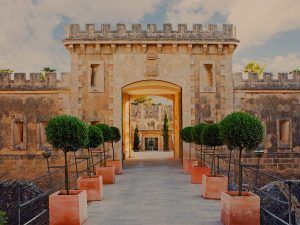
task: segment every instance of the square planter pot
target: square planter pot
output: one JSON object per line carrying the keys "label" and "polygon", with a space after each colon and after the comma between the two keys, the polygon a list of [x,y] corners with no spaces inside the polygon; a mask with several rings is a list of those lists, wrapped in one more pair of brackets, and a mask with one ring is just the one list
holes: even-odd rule
{"label": "square planter pot", "polygon": [[106,164],[108,166],[115,166],[115,174],[120,175],[123,173],[123,170],[121,161],[117,160],[113,160],[115,161],[107,161]]}
{"label": "square planter pot", "polygon": [[95,170],[97,176],[102,175],[103,184],[114,184],[115,182],[115,167],[113,166],[108,166],[104,167],[96,167]]}
{"label": "square planter pot", "polygon": [[49,196],[49,215],[50,225],[80,225],[84,223],[87,219],[87,194],[85,190],[70,190],[70,195],[66,195],[66,190],[56,192]]}
{"label": "square planter pot", "polygon": [[79,190],[86,190],[87,192],[87,201],[101,201],[103,197],[103,187],[102,176],[91,176],[93,177],[86,176],[82,176],[77,179],[77,186]]}
{"label": "square planter pot", "polygon": [[221,195],[221,222],[225,225],[241,225],[239,224],[248,225],[260,225],[260,197],[250,192],[242,192],[242,196],[238,196],[238,192],[234,191],[230,192],[223,192]]}
{"label": "square planter pot", "polygon": [[194,160],[184,159],[183,162],[183,173],[189,175],[191,174],[192,166],[194,165],[198,165],[198,161]]}
{"label": "square planter pot", "polygon": [[211,169],[205,166],[193,166],[192,168],[191,179],[191,183],[194,184],[202,184],[202,176],[205,175],[209,175],[211,170],[209,170]]}
{"label": "square planter pot", "polygon": [[209,199],[221,199],[221,193],[227,191],[228,187],[228,179],[227,177],[218,175],[218,176],[207,175],[203,175],[203,181],[202,179],[203,187],[203,192],[202,194],[204,198]]}

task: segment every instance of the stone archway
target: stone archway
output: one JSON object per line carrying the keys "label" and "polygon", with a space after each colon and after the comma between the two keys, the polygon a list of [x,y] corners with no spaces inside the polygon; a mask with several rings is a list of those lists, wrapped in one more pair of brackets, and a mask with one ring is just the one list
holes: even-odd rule
{"label": "stone archway", "polygon": [[158,80],[144,80],[131,83],[122,87],[122,142],[123,152],[125,157],[132,148],[130,140],[130,107],[129,107],[131,96],[147,95],[164,97],[172,100],[173,102],[174,131],[174,158],[182,158],[182,145],[179,136],[179,132],[182,126],[182,106],[181,101],[182,95],[182,91],[181,87],[175,84],[169,82]]}

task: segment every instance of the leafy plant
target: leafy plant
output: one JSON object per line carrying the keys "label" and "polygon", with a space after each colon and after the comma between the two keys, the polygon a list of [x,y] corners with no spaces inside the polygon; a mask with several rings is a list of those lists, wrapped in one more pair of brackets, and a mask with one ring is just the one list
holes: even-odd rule
{"label": "leafy plant", "polygon": [[69,115],[60,115],[50,119],[47,126],[45,130],[48,142],[54,146],[55,148],[60,149],[64,152],[65,166],[65,189],[69,195],[69,184],[68,169],[67,152],[76,152],[77,150],[86,146],[88,140],[87,129],[86,125],[81,121],[77,118]]}
{"label": "leafy plant", "polygon": [[0,211],[0,225],[6,225],[7,224],[7,220],[8,220],[6,212],[2,211]]}
{"label": "leafy plant", "polygon": [[134,137],[133,150],[138,151],[139,149],[139,144],[140,144],[138,132],[138,127],[137,124],[134,130]]}
{"label": "leafy plant", "polygon": [[89,168],[89,176],[91,176],[90,167],[91,169],[91,163],[93,167],[94,165],[93,160],[93,156],[90,150],[91,148],[95,148],[102,144],[104,141],[104,139],[102,131],[99,127],[93,125],[89,125],[87,128],[88,141],[87,142],[86,146],[85,146],[88,150],[89,162],[88,160]]}
{"label": "leafy plant", "polygon": [[0,69],[0,74],[10,74],[14,72],[14,70],[10,69]]}
{"label": "leafy plant", "polygon": [[132,101],[132,103],[130,104],[134,105],[138,105],[142,104],[147,105],[153,105],[154,103],[153,99],[152,99],[148,96],[141,96],[136,98]]}
{"label": "leafy plant", "polygon": [[180,133],[180,135],[183,141],[190,144],[189,147],[189,159],[191,159],[191,145],[193,141],[193,133],[194,127],[190,126],[183,128]]}
{"label": "leafy plant", "polygon": [[41,79],[44,80],[46,79],[46,75],[49,73],[53,73],[56,72],[56,69],[49,67],[43,67],[43,69],[41,71]]}
{"label": "leafy plant", "polygon": [[202,134],[203,130],[207,124],[205,123],[199,123],[201,124],[196,125],[192,131],[193,131],[193,142],[198,145],[200,145],[200,154],[201,162],[201,166],[203,166],[203,153],[202,148],[203,150],[203,145]]}
{"label": "leafy plant", "polygon": [[114,154],[115,156],[114,151],[114,141],[115,143],[119,141],[120,141],[121,137],[121,136],[119,128],[113,126],[109,127],[111,128],[112,136],[111,134],[111,139],[113,154],[113,161],[114,159]]}
{"label": "leafy plant", "polygon": [[104,162],[104,166],[106,166],[106,155],[105,142],[110,142],[112,138],[112,131],[110,127],[106,124],[101,123],[96,125],[96,126],[102,130],[104,140],[103,145]]}
{"label": "leafy plant", "polygon": [[262,124],[258,118],[247,113],[243,112],[233,112],[224,118],[220,123],[220,135],[222,140],[228,147],[232,149],[236,148],[239,149],[239,161],[238,159],[239,167],[239,196],[241,196],[242,188],[242,163],[241,165],[242,151],[245,149],[249,151],[255,150],[263,140],[264,129]]}
{"label": "leafy plant", "polygon": [[216,176],[215,159],[215,150],[216,146],[222,146],[223,144],[223,143],[220,137],[219,126],[218,124],[207,124],[204,128],[202,134],[202,136],[203,144],[210,147],[213,147],[212,163],[211,170],[211,174],[214,176]]}
{"label": "leafy plant", "polygon": [[260,79],[263,77],[263,74],[265,70],[266,65],[265,67],[265,65],[263,66],[256,62],[251,62],[247,64],[244,68],[243,72],[247,73],[251,72],[252,73],[257,74]]}
{"label": "leafy plant", "polygon": [[168,117],[166,112],[164,117],[163,132],[163,145],[164,151],[168,151],[169,149],[169,141],[168,143],[169,139],[169,122]]}

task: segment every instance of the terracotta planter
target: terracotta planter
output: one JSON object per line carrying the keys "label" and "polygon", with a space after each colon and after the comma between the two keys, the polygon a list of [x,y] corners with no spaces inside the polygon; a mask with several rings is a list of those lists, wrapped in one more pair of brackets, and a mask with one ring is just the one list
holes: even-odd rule
{"label": "terracotta planter", "polygon": [[194,165],[196,165],[194,166],[198,165],[198,161],[186,159],[184,159],[183,162],[183,173],[186,174],[191,174],[193,164]]}
{"label": "terracotta planter", "polygon": [[248,225],[260,225],[260,197],[250,192],[242,192],[242,196],[238,196],[238,192],[234,191],[228,192],[223,192],[221,196],[221,222],[225,225],[241,225],[239,224]]}
{"label": "terracotta planter", "polygon": [[108,166],[104,167],[96,167],[95,170],[97,176],[102,175],[103,184],[111,184],[115,183],[115,167],[113,166]]}
{"label": "terracotta planter", "polygon": [[80,225],[84,223],[87,219],[87,194],[85,190],[70,190],[70,195],[66,195],[66,191],[65,190],[59,191],[49,196],[49,215],[50,225]]}
{"label": "terracotta planter", "polygon": [[191,183],[194,184],[202,184],[202,176],[205,175],[209,175],[211,170],[209,170],[211,169],[205,166],[193,166],[192,168],[191,179]]}
{"label": "terracotta planter", "polygon": [[204,198],[209,199],[221,199],[221,194],[222,192],[226,192],[228,187],[228,179],[227,177],[218,175],[218,176],[207,175],[203,175],[203,181],[202,179],[203,187],[203,192],[202,194]]}
{"label": "terracotta planter", "polygon": [[77,180],[77,186],[79,190],[86,190],[87,192],[87,201],[98,201],[102,200],[103,196],[103,187],[102,176],[91,176],[93,177],[86,176],[82,176],[84,177],[79,177]]}
{"label": "terracotta planter", "polygon": [[106,164],[108,166],[115,166],[115,174],[120,175],[123,173],[123,170],[121,161],[117,160],[113,160],[115,161],[107,161]]}

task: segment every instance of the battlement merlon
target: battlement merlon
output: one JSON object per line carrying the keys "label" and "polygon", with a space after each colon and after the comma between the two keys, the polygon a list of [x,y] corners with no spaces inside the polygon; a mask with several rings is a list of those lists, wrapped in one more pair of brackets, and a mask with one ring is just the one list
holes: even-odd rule
{"label": "battlement merlon", "polygon": [[172,29],[172,24],[163,24],[163,30],[157,30],[157,24],[147,24],[147,30],[142,30],[142,24],[132,24],[131,30],[126,29],[126,24],[116,24],[116,29],[112,30],[110,24],[101,24],[100,30],[96,30],[96,24],[86,24],[84,31],[80,30],[79,24],[70,24],[65,27],[65,35],[64,42],[65,44],[83,41],[95,42],[124,41],[134,42],[137,41],[143,41],[147,42],[156,41],[182,41],[195,43],[200,42],[206,42],[229,43],[236,45],[240,42],[236,39],[236,28],[231,24],[224,24],[221,28],[214,24],[209,24],[207,28],[203,29],[203,24],[194,24],[192,30],[187,30],[187,24],[178,24],[177,30]]}
{"label": "battlement merlon", "polygon": [[244,75],[241,71],[240,73],[234,73],[233,76],[233,80],[235,89],[254,90],[300,90],[300,74],[299,72],[291,73],[277,73],[276,77],[274,74],[269,72],[265,72],[261,78],[256,74],[250,73],[244,73]]}
{"label": "battlement merlon", "polygon": [[25,90],[54,90],[65,89],[69,87],[69,82],[70,78],[69,73],[47,73],[45,77],[40,73],[28,73],[30,74],[22,73],[5,73],[1,74],[0,72],[0,90],[5,91],[16,90],[20,91]]}

